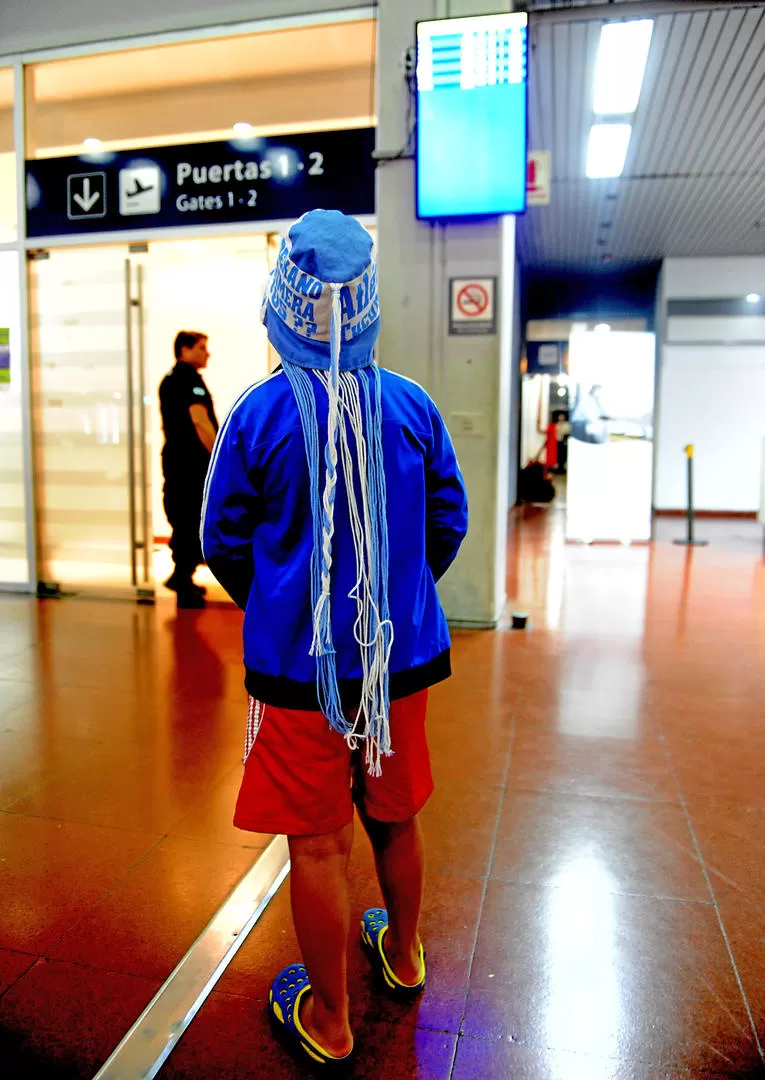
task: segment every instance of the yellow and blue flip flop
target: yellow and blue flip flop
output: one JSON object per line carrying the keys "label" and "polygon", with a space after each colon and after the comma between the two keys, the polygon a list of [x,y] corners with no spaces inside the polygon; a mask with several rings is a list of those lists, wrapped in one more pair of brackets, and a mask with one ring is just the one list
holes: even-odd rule
{"label": "yellow and blue flip flop", "polygon": [[419,957],[421,976],[417,983],[410,985],[403,983],[395,974],[384,952],[384,940],[388,930],[388,912],[384,909],[369,909],[364,914],[361,921],[361,935],[362,945],[374,969],[392,995],[398,998],[408,999],[416,996],[424,990],[426,982],[425,952],[421,943]]}
{"label": "yellow and blue flip flop", "polygon": [[312,991],[304,964],[295,964],[284,969],[273,982],[269,995],[269,1017],[276,1033],[287,1048],[301,1058],[308,1061],[323,1075],[342,1075],[347,1071],[354,1058],[354,1050],[340,1059],[330,1054],[313,1039],[303,1028],[299,1016],[301,1001]]}

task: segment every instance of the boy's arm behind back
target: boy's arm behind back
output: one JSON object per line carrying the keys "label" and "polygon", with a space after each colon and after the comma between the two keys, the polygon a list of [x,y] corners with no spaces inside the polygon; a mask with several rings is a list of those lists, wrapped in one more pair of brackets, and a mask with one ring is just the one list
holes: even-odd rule
{"label": "boy's arm behind back", "polygon": [[467,492],[451,439],[442,418],[435,405],[431,402],[432,443],[426,462],[426,544],[427,560],[436,581],[440,579],[455,559],[468,528],[468,513]]}
{"label": "boy's arm behind back", "polygon": [[232,414],[217,438],[206,482],[201,528],[202,550],[210,570],[240,609],[245,610],[254,575],[252,542],[258,511],[259,497],[249,474],[242,434]]}

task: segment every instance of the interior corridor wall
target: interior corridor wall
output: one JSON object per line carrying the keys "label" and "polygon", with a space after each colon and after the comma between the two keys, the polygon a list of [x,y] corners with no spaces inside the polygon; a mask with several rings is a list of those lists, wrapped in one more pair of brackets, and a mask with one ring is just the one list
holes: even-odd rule
{"label": "interior corridor wall", "polygon": [[695,503],[698,510],[721,512],[753,512],[759,508],[762,446],[765,435],[765,312],[762,305],[748,304],[745,298],[751,294],[765,295],[765,258],[730,258],[712,259],[666,259],[659,302],[663,324],[660,363],[654,506],[659,510],[676,510],[686,507],[687,490],[684,446],[692,442],[695,447]]}

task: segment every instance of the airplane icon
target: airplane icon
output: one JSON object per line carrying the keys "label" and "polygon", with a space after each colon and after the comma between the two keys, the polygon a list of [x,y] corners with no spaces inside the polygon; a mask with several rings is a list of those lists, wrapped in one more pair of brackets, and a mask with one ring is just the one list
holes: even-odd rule
{"label": "airplane icon", "polygon": [[159,213],[161,208],[161,176],[159,166],[152,164],[139,164],[121,169],[119,175],[119,208],[121,216],[136,216]]}
{"label": "airplane icon", "polygon": [[124,195],[128,198],[133,198],[138,196],[153,189],[153,185],[149,185],[143,186],[139,178],[135,177],[135,188],[131,191],[126,190]]}

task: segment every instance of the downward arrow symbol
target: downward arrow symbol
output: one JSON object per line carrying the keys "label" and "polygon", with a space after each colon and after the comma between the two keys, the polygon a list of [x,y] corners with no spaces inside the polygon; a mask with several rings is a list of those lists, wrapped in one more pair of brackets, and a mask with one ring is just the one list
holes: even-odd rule
{"label": "downward arrow symbol", "polygon": [[81,208],[86,213],[90,211],[100,197],[100,191],[91,192],[90,187],[90,181],[87,177],[83,183],[83,194],[75,193],[72,198]]}

